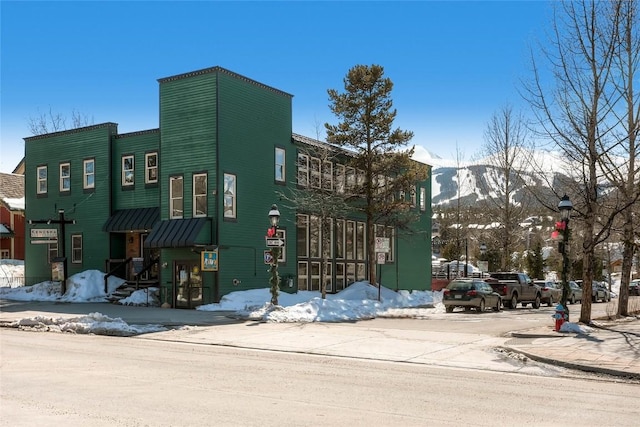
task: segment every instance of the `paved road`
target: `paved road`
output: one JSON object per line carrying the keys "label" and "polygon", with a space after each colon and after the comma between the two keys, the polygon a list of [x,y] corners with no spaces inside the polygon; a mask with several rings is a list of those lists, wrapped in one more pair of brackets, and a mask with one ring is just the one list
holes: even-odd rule
{"label": "paved road", "polygon": [[[406,427],[434,425],[512,426],[517,425],[557,426],[560,413],[563,426],[637,426],[640,386],[592,379],[517,374],[481,369],[446,369],[426,364],[269,351],[153,339],[143,336],[132,338],[29,332],[0,327],[0,369],[2,384],[0,391],[0,426],[66,426],[261,426],[401,426]],[[298,339],[319,349],[325,337],[314,343],[314,333],[325,327],[343,338],[349,338],[347,331],[363,330],[345,325],[316,325],[299,325]],[[210,330],[212,334],[242,327],[255,333],[268,334],[288,325],[247,324],[189,328],[182,332]],[[352,344],[377,352],[373,341],[368,348],[357,340]],[[442,348],[442,342],[429,344]]]}

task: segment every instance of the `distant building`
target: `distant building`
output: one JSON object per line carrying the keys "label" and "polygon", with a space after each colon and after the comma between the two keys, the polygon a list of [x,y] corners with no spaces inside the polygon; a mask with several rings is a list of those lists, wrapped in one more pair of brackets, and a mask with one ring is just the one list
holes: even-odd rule
{"label": "distant building", "polygon": [[[283,291],[319,290],[322,253],[330,258],[325,270],[329,292],[338,292],[354,281],[366,278],[366,236],[363,218],[355,214],[335,219],[329,247],[321,248],[317,218],[311,213],[294,211],[278,198],[278,191],[317,183],[328,189],[339,188],[345,169],[324,164],[301,153],[306,145],[324,143],[292,133],[292,95],[219,67],[215,67],[159,79],[159,128],[120,134],[116,123],[104,123],[77,129],[25,138],[26,213],[39,242],[26,245],[25,279],[29,285],[52,276],[52,260],[65,254],[68,267],[67,276],[89,269],[100,269],[131,281],[137,280],[160,287],[160,300],[180,309],[215,302],[232,291],[269,287],[267,264],[271,255],[264,239],[269,226],[268,213],[272,204],[277,202],[281,215],[278,237],[285,243],[278,263]],[[378,225],[375,235],[390,238],[390,249],[379,266],[383,286],[405,289],[428,289],[430,285],[431,186],[428,178],[418,185],[418,201],[414,208],[420,215],[417,233],[399,235],[394,228]],[[65,216],[65,236],[57,235],[62,228],[55,223]],[[58,246],[64,236],[64,250]]]}
{"label": "distant building", "polygon": [[25,254],[25,219],[24,176],[19,174],[14,174],[0,173],[0,258],[5,259],[13,259],[24,260]]}

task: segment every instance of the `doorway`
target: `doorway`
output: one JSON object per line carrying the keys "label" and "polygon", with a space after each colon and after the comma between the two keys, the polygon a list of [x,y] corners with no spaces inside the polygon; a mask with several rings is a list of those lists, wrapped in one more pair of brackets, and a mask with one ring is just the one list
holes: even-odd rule
{"label": "doorway", "polygon": [[193,309],[198,306],[203,304],[203,284],[199,261],[176,261],[174,264],[174,273],[173,290],[174,302],[173,307],[178,308]]}

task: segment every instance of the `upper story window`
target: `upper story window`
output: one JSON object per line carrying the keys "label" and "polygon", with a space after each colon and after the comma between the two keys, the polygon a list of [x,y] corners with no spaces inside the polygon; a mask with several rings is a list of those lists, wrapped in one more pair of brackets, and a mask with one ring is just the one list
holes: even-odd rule
{"label": "upper story window", "polygon": [[48,190],[47,185],[47,167],[46,165],[44,166],[38,166],[37,169],[37,194],[46,194]]}
{"label": "upper story window", "polygon": [[285,182],[285,164],[286,154],[285,149],[276,147],[275,150],[275,181],[281,183]]}
{"label": "upper story window", "polygon": [[224,218],[237,218],[236,205],[237,201],[236,184],[236,176],[232,174],[224,173],[224,187],[223,204]]}
{"label": "upper story window", "polygon": [[95,159],[86,159],[83,163],[83,189],[91,189],[95,188]]}
{"label": "upper story window", "polygon": [[200,174],[193,174],[193,216],[198,217],[207,216],[207,173],[202,173]]}
{"label": "upper story window", "polygon": [[66,192],[70,191],[71,176],[70,175],[70,163],[60,163],[60,179],[59,188],[61,192]]}
{"label": "upper story window", "polygon": [[320,159],[311,157],[310,162],[310,175],[311,173],[310,179],[311,187],[317,189],[321,188],[321,163]]}
{"label": "upper story window", "polygon": [[184,212],[183,203],[184,205],[183,188],[183,176],[171,176],[170,179],[170,219],[178,219],[183,218]]}
{"label": "upper story window", "polygon": [[333,191],[333,163],[330,161],[323,161],[322,168],[322,187],[324,190]]}
{"label": "upper story window", "polygon": [[158,182],[158,155],[155,151],[151,153],[145,153],[145,184],[154,184]]}
{"label": "upper story window", "polygon": [[422,211],[426,211],[426,189],[424,188],[420,188],[420,210]]}
{"label": "upper story window", "polygon": [[337,194],[344,194],[345,190],[346,168],[343,164],[336,164],[335,169],[335,186]]}
{"label": "upper story window", "polygon": [[297,171],[297,182],[298,186],[305,187],[309,185],[309,156],[305,154],[298,154]]}
{"label": "upper story window", "polygon": [[411,206],[414,207],[417,205],[417,193],[416,186],[412,184],[410,192],[411,200]]}
{"label": "upper story window", "polygon": [[130,186],[134,185],[134,155],[126,155],[122,157],[122,186]]}
{"label": "upper story window", "polygon": [[355,188],[356,179],[355,176],[355,169],[352,167],[347,167],[346,172],[346,188],[351,194]]}

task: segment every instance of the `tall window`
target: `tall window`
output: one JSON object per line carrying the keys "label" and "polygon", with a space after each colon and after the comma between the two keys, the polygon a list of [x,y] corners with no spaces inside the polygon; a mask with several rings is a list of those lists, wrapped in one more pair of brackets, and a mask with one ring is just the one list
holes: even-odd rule
{"label": "tall window", "polygon": [[322,187],[324,190],[333,191],[333,163],[330,161],[323,161],[322,168]]}
{"label": "tall window", "polygon": [[224,191],[223,204],[224,218],[237,218],[236,205],[237,201],[236,200],[237,195],[236,190],[236,176],[232,174],[224,173]]}
{"label": "tall window", "polygon": [[70,191],[70,163],[60,163],[60,180],[59,187],[61,192],[66,192]]}
{"label": "tall window", "polygon": [[205,173],[193,175],[193,216],[198,217],[207,216],[207,174]]}
{"label": "tall window", "polygon": [[145,184],[153,184],[157,183],[158,179],[158,167],[157,158],[158,156],[156,152],[150,153],[145,153]]}
{"label": "tall window", "polygon": [[275,182],[285,182],[285,153],[286,155],[285,149],[276,147],[275,150]]}
{"label": "tall window", "polygon": [[311,187],[314,188],[319,189],[321,185],[321,163],[320,159],[311,157],[310,161],[311,181]]}
{"label": "tall window", "polygon": [[309,180],[309,157],[304,154],[298,154],[297,171],[297,182],[298,186],[304,187],[308,186]]}
{"label": "tall window", "polygon": [[72,263],[82,263],[82,235],[73,235],[71,236],[72,242]]}
{"label": "tall window", "polygon": [[345,190],[346,168],[343,164],[336,164],[335,171],[335,186],[337,194],[344,194]]}
{"label": "tall window", "polygon": [[183,197],[183,176],[174,176],[170,178],[170,219],[178,219],[183,218],[184,213],[183,206],[184,202]]}
{"label": "tall window", "polygon": [[48,190],[47,189],[47,166],[38,166],[37,169],[37,194],[46,194]]}
{"label": "tall window", "polygon": [[420,210],[422,211],[426,211],[426,189],[422,187],[420,189]]}
{"label": "tall window", "polygon": [[411,198],[411,206],[414,207],[416,206],[416,201],[417,195],[416,186],[412,184],[410,192]]}
{"label": "tall window", "polygon": [[134,185],[134,155],[127,155],[122,157],[122,186],[130,186]]}
{"label": "tall window", "polygon": [[83,189],[91,189],[95,188],[95,159],[86,159],[83,163]]}

